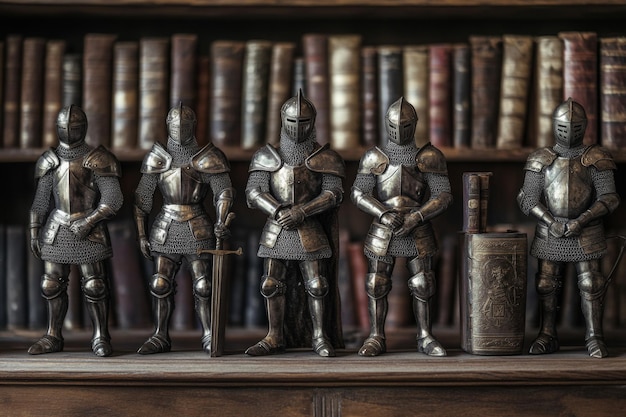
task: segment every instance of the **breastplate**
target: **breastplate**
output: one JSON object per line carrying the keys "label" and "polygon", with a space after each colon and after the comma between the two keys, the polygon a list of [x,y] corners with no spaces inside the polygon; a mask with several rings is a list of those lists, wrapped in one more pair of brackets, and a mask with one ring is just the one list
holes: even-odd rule
{"label": "breastplate", "polygon": [[60,159],[60,164],[54,172],[54,182],[53,184],[55,205],[56,209],[69,214],[73,214],[82,213],[94,209],[98,198],[98,192],[95,187],[93,182],[94,178],[92,171],[82,166],[83,158],[78,158],[73,160],[66,160]]}
{"label": "breastplate", "polygon": [[322,182],[322,174],[316,173],[308,169],[303,165],[293,167],[285,164],[279,170],[271,174],[270,185],[271,193],[280,203],[293,205],[306,203],[320,194]]}
{"label": "breastplate", "polygon": [[547,207],[554,216],[574,219],[589,208],[594,197],[594,192],[591,177],[588,169],[582,165],[580,158],[575,158],[571,159],[558,157],[545,171],[545,185],[544,194]]}
{"label": "breastplate", "polygon": [[386,207],[400,208],[417,207],[422,206],[427,189],[421,172],[415,167],[407,167],[400,165],[389,165],[383,174],[377,177],[377,191],[379,199]]}
{"label": "breastplate", "polygon": [[188,165],[185,166],[173,168],[161,174],[159,180],[159,185],[163,198],[164,204],[196,204],[201,202],[207,194],[207,185],[201,181],[201,174],[194,170]]}

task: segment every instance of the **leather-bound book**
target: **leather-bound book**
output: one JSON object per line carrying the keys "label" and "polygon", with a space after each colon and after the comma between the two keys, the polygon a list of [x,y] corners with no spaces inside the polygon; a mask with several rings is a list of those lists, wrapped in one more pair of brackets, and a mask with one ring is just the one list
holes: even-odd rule
{"label": "leather-bound book", "polygon": [[243,61],[245,44],[243,41],[214,41],[211,46],[211,77],[212,81],[210,106],[210,138],[213,143],[219,146],[239,146],[241,137],[242,80]]}
{"label": "leather-bound book", "polygon": [[168,112],[169,76],[169,55],[170,43],[168,38],[159,37],[153,38],[140,38],[139,63],[139,110],[138,145],[139,149],[150,149],[154,143],[158,142],[163,144],[167,142],[166,117]]}
{"label": "leather-bound book", "polygon": [[462,177],[463,191],[463,204],[462,208],[463,218],[462,231],[466,233],[478,233],[480,230],[480,176],[476,173],[468,172],[464,172]]}
{"label": "leather-bound book", "polygon": [[170,90],[169,99],[170,107],[174,107],[180,103],[187,106],[196,112],[197,86],[197,62],[198,36],[195,34],[174,34],[171,38],[170,81]]}
{"label": "leather-bound book", "polygon": [[285,101],[291,97],[292,80],[294,65],[294,59],[295,43],[289,42],[279,42],[272,45],[268,91],[265,142],[272,144],[277,144],[280,138],[281,122],[280,110]]}
{"label": "leather-bound book", "polygon": [[471,66],[472,72],[472,125],[471,146],[478,149],[495,147],[497,131],[499,103],[501,70],[502,38],[495,36],[471,36],[469,39],[472,52]]}
{"label": "leather-bound book", "polygon": [[563,42],[556,36],[542,36],[535,39],[536,47],[535,83],[536,93],[536,103],[534,109],[534,141],[533,145],[536,147],[548,147],[554,145],[553,121],[552,117],[554,109],[563,101]]}
{"label": "leather-bound book", "polygon": [[503,35],[503,54],[502,65],[498,127],[497,148],[502,149],[520,149],[523,145],[527,123],[529,89],[531,80],[531,72],[533,56],[533,37],[524,35]]}
{"label": "leather-bound book", "polygon": [[82,108],[87,117],[89,126],[85,139],[88,144],[95,147],[99,145],[110,147],[112,103],[112,65],[113,47],[116,37],[112,34],[88,34],[84,36],[83,55],[83,93]]}
{"label": "leather-bound book", "polygon": [[626,36],[608,37],[600,39],[600,103],[601,145],[612,150],[623,150],[626,146]]}
{"label": "leather-bound book", "polygon": [[360,144],[359,134],[360,130],[360,57],[361,35],[333,35],[328,37],[330,93],[330,114],[331,134],[330,141],[334,149],[344,150],[357,148]]}
{"label": "leather-bound book", "polygon": [[82,106],[82,55],[75,53],[66,53],[63,57],[62,88],[62,106],[67,106],[73,104],[78,106]]}
{"label": "leather-bound book", "polygon": [[311,33],[303,35],[302,40],[303,54],[305,62],[306,74],[306,93],[305,97],[313,103],[316,109],[317,113],[315,126],[317,142],[323,145],[330,142],[330,117],[329,80],[328,43],[328,35]]}
{"label": "leather-bound book", "polygon": [[268,92],[270,65],[272,50],[272,43],[264,40],[251,40],[246,43],[244,55],[242,87],[241,139],[241,145],[243,149],[255,149],[265,143],[267,105],[268,107]]}
{"label": "leather-bound book", "polygon": [[596,32],[583,32],[573,31],[571,32],[561,32],[557,35],[563,40],[564,50],[563,60],[564,64],[563,71],[563,99],[571,98],[581,104],[585,110],[587,119],[587,125],[583,142],[587,145],[598,143],[598,84],[597,80],[598,74],[598,40]]}
{"label": "leather-bound book", "polygon": [[418,147],[425,145],[430,139],[430,112],[429,107],[430,103],[429,98],[430,81],[429,70],[429,47],[426,45],[417,45],[413,46],[404,46],[403,52],[404,98],[415,107],[418,117],[418,121],[415,133],[415,142]]}
{"label": "leather-bound book", "polygon": [[128,42],[117,42],[114,47],[113,66],[113,81],[112,136],[111,145],[114,150],[131,149],[136,148],[138,131],[139,73],[138,68],[139,64],[138,51],[139,47],[138,42],[130,41]]}
{"label": "leather-bound book", "polygon": [[5,46],[6,52],[5,56],[3,114],[3,146],[6,148],[15,148],[19,147],[19,120],[20,94],[22,71],[22,51],[23,39],[21,35],[10,35],[6,37]]}
{"label": "leather-bound book", "polygon": [[196,138],[199,145],[203,146],[208,143],[209,115],[210,87],[211,62],[209,55],[199,55],[197,63],[197,93],[196,116],[197,120],[196,131]]}
{"label": "leather-bound book", "polygon": [[45,53],[46,42],[44,38],[25,38],[23,44],[23,59],[22,68],[20,110],[20,148],[25,149],[40,148],[42,143],[41,139],[42,133],[43,96]]}
{"label": "leather-bound book", "polygon": [[59,112],[63,106],[62,100],[63,86],[63,60],[66,48],[66,41],[62,40],[49,40],[46,44],[44,71],[44,84],[42,134],[42,148],[54,147],[58,143],[56,126],[56,122]]}
{"label": "leather-bound book", "polygon": [[434,44],[430,45],[429,58],[429,72],[430,76],[429,87],[429,107],[430,141],[435,147],[450,147],[452,143],[451,130],[452,117],[451,110],[451,94],[452,90],[451,65],[451,44]]}
{"label": "leather-bound book", "polygon": [[304,57],[299,56],[294,58],[293,65],[293,69],[292,73],[293,79],[291,91],[291,96],[297,96],[298,91],[302,91],[306,98],[308,95],[307,91],[306,70],[306,63]]}
{"label": "leather-bound book", "polygon": [[460,286],[461,346],[466,352],[479,355],[506,355],[521,354],[524,344],[527,280],[527,237],[525,233],[510,232],[506,233],[461,233]]}
{"label": "leather-bound book", "polygon": [[377,48],[372,46],[365,46],[361,48],[361,94],[360,98],[361,102],[361,145],[368,147],[376,146],[379,142],[379,121],[378,98],[378,71],[377,67],[378,61]]}
{"label": "leather-bound book", "polygon": [[379,127],[380,131],[379,135],[379,145],[382,146],[386,145],[388,138],[385,126],[385,116],[387,111],[391,104],[403,96],[403,52],[401,46],[391,45],[378,46],[378,53],[379,59],[378,63],[379,97],[379,118],[380,122]]}
{"label": "leather-bound book", "polygon": [[469,44],[463,43],[461,44],[454,44],[452,47],[452,118],[452,146],[458,148],[469,148],[471,144],[471,130],[472,126],[471,113],[471,50]]}

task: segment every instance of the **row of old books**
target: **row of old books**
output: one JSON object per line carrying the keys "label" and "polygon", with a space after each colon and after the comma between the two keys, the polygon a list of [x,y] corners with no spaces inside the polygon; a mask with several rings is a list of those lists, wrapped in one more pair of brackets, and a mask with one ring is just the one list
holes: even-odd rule
{"label": "row of old books", "polygon": [[65,41],[12,35],[0,42],[2,114],[3,147],[8,148],[44,148],[56,144],[55,118],[62,105],[81,104],[89,119],[88,142],[118,149],[149,149],[154,141],[166,141],[165,118],[169,108],[181,102],[195,109],[198,119],[196,135],[200,143],[210,140],[219,145],[250,149],[278,141],[280,128],[280,106],[300,88],[317,108],[317,141],[331,144],[339,150],[385,143],[384,113],[390,104],[402,95],[415,106],[419,117],[415,138],[419,145],[429,140],[437,146],[512,149],[552,145],[551,113],[568,96],[580,102],[586,109],[588,120],[585,143],[599,143],[611,149],[620,149],[626,136],[626,37],[600,37],[594,32],[564,32],[549,36],[536,37],[525,35],[470,36],[467,42],[452,44],[398,45],[365,46],[360,35],[303,34],[299,42],[241,41],[213,40],[207,53],[200,52],[198,34],[179,34],[123,42],[111,34],[85,34],[81,53],[69,53]]}

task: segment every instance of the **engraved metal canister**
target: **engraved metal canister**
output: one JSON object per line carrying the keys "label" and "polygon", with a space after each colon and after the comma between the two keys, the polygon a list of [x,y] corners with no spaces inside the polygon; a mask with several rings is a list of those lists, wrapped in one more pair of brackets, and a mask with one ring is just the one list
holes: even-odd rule
{"label": "engraved metal canister", "polygon": [[527,237],[525,233],[507,232],[497,233],[461,234],[460,314],[461,318],[461,346],[466,352],[479,355],[510,355],[522,353],[524,343],[527,277]]}

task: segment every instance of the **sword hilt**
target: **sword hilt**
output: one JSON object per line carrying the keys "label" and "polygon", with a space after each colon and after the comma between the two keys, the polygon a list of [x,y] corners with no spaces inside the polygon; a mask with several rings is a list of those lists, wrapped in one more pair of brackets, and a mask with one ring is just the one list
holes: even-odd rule
{"label": "sword hilt", "polygon": [[[229,227],[231,222],[233,221],[236,216],[234,212],[229,212],[226,217],[224,221],[224,225],[225,227]],[[217,250],[221,250],[222,244],[222,239],[217,237],[216,238],[216,242],[215,249]]]}

